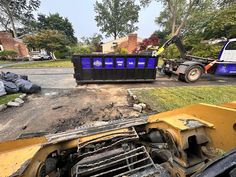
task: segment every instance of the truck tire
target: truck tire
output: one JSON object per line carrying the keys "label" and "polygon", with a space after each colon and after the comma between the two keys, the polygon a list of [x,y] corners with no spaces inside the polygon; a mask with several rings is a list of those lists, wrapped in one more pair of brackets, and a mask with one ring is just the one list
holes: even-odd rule
{"label": "truck tire", "polygon": [[198,80],[199,80],[199,79],[203,73],[203,68],[201,66],[197,65],[192,65],[194,66],[189,67],[184,74],[179,74],[179,80],[183,81],[188,83],[195,82]]}

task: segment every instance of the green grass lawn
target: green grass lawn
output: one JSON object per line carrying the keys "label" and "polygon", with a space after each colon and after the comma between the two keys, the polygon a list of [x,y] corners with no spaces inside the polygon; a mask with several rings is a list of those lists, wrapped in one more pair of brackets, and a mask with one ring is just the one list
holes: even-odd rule
{"label": "green grass lawn", "polygon": [[0,106],[2,104],[6,104],[10,101],[12,101],[20,96],[20,94],[18,93],[14,94],[10,94],[6,95],[0,97]]}
{"label": "green grass lawn", "polygon": [[56,67],[73,67],[72,62],[71,64],[71,60],[67,59],[59,59],[57,60],[41,61],[39,61],[31,63],[20,64],[18,65],[8,66],[11,68],[39,68]]}
{"label": "green grass lawn", "polygon": [[146,89],[142,89],[132,90],[135,95],[137,95],[138,99],[142,102],[148,104],[154,110],[159,111],[157,112],[162,112],[186,106],[191,104],[204,103],[215,104],[215,105],[229,102],[236,101],[236,86],[202,86],[200,87],[178,87],[164,88]]}
{"label": "green grass lawn", "polygon": [[0,60],[0,65],[5,64],[13,63],[10,61],[4,60]]}

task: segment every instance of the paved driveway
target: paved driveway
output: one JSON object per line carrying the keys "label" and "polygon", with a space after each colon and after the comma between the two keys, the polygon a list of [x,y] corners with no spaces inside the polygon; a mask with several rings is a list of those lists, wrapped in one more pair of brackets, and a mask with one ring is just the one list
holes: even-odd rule
{"label": "paved driveway", "polygon": [[[0,69],[0,71],[6,72],[8,71],[20,74],[28,75],[30,80],[34,83],[39,85],[43,88],[50,89],[67,89],[74,88],[76,87],[76,83],[73,77],[73,72],[74,74],[73,68],[53,68],[31,69],[20,69],[6,68],[4,69]],[[204,75],[199,81],[195,83],[191,83],[191,84],[178,81],[176,77],[173,77],[169,78],[165,76],[163,77],[157,77],[156,81],[152,83],[130,83],[108,84],[90,84],[79,87],[94,88],[106,88],[119,87],[126,88],[149,87],[161,87],[184,86],[188,86],[211,85],[236,85],[236,77],[217,77],[213,75]]]}
{"label": "paved driveway", "polygon": [[53,88],[62,89],[75,88],[76,84],[76,83],[73,77],[73,68],[52,68],[32,69],[27,69],[3,68],[5,69],[0,69],[0,71],[6,72],[8,71],[19,74],[24,75],[28,75],[29,79],[30,80],[34,83],[39,85],[43,88]]}

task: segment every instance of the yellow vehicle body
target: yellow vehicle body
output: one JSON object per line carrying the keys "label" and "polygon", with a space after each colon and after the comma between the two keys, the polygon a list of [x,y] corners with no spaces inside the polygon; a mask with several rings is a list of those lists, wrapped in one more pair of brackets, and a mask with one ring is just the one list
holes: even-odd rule
{"label": "yellow vehicle body", "polygon": [[[197,172],[205,166],[206,162],[214,158],[223,154],[228,151],[236,148],[236,102],[218,106],[206,104],[201,104],[193,105],[171,111],[149,116],[144,122],[139,123],[138,121],[132,124],[132,121],[123,125],[115,126],[112,124],[109,128],[99,127],[87,132],[83,129],[78,129],[52,135],[48,135],[41,137],[36,137],[16,140],[0,143],[0,177],[19,176],[24,177],[61,176],[62,170],[59,170],[64,163],[67,163],[66,159],[76,160],[76,163],[72,162],[70,169],[67,171],[73,176],[78,176],[80,171],[82,176],[90,176],[91,169],[87,169],[86,173],[82,174],[84,167],[82,161],[86,161],[87,166],[92,166],[97,163],[101,166],[99,174],[102,168],[101,176],[106,176],[105,165],[101,165],[102,161],[88,162],[92,156],[95,158],[101,158],[93,152],[101,153],[109,150],[114,151],[116,143],[123,141],[127,144],[132,141],[139,146],[142,142],[140,137],[148,135],[150,138],[149,133],[157,130],[164,134],[166,139],[171,140],[166,143],[172,155],[174,163],[170,162],[166,163],[162,164],[171,176],[189,176]],[[101,145],[91,152],[88,150],[90,145]],[[109,142],[116,138],[115,141],[105,147],[101,146]],[[142,144],[148,152],[151,146]],[[200,148],[193,152],[190,150],[196,146]],[[135,168],[133,164],[137,162],[132,162],[129,167]],[[204,150],[204,157],[201,155]],[[117,163],[122,160],[117,159]],[[50,161],[53,165],[48,165]],[[83,170],[78,171],[79,167]],[[197,157],[200,152],[201,156]],[[80,158],[74,157],[78,155]],[[103,159],[104,163],[107,161]],[[213,151],[208,151],[210,149]]]}

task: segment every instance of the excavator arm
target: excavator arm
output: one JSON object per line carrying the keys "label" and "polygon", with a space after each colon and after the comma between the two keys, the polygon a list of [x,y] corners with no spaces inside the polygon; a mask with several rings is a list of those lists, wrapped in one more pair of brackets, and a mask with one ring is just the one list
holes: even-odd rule
{"label": "excavator arm", "polygon": [[176,35],[172,37],[163,44],[162,47],[161,47],[156,51],[153,52],[153,55],[156,56],[157,56],[163,53],[166,48],[172,44],[175,44],[178,49],[180,53],[180,55],[183,59],[184,58],[186,57],[186,53],[187,53],[185,48],[182,43],[181,38],[180,40],[179,36]]}

